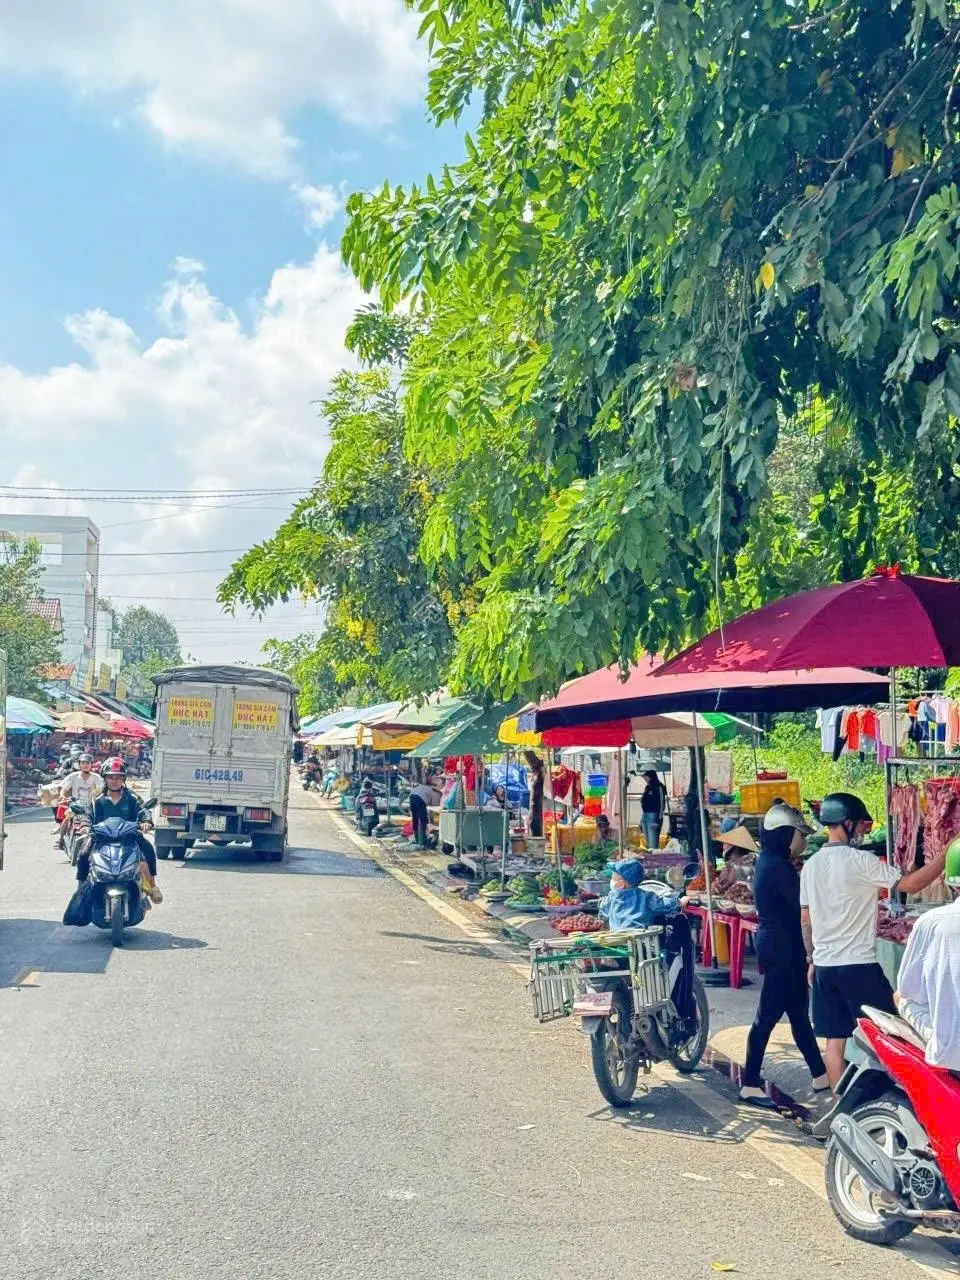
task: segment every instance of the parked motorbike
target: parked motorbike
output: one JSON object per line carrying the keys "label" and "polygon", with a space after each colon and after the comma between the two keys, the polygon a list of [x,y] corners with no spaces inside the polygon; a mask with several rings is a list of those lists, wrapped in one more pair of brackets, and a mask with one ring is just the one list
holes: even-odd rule
{"label": "parked motorbike", "polygon": [[[147,910],[139,878],[139,865],[142,859],[138,823],[112,817],[92,826],[89,875],[91,922],[99,928],[110,932],[113,946],[122,947],[124,929],[141,923]],[[157,803],[155,798],[146,802],[145,809],[152,809]],[[71,811],[82,810],[83,806],[71,805]]]}
{"label": "parked motorbike", "polygon": [[360,794],[357,798],[355,808],[355,816],[357,828],[363,835],[370,836],[373,830],[379,823],[379,810],[377,798],[373,791],[367,791]]}
{"label": "parked motorbike", "polygon": [[[667,918],[663,925],[611,935],[612,944],[600,946],[587,936],[574,943],[542,940],[532,945],[531,983],[536,1017],[542,1022],[571,1014],[581,1017],[581,1030],[590,1037],[592,1068],[602,1096],[614,1108],[625,1108],[632,1102],[641,1068],[646,1074],[654,1062],[670,1062],[679,1072],[690,1073],[698,1066],[709,1040],[709,1007],[703,983],[692,973],[686,972],[680,930],[689,926]],[[692,1015],[681,1016],[683,984],[687,984]],[[642,888],[662,893],[666,887],[658,882],[645,882]]]}
{"label": "parked motorbike", "polygon": [[826,1167],[826,1190],[830,1206],[848,1234],[869,1244],[892,1245],[922,1225],[960,1233],[960,1076],[925,1063],[923,1041],[904,1019],[865,1006],[853,1038],[865,1060],[849,1065],[839,1085],[837,1105],[813,1128],[816,1136],[829,1139]]}

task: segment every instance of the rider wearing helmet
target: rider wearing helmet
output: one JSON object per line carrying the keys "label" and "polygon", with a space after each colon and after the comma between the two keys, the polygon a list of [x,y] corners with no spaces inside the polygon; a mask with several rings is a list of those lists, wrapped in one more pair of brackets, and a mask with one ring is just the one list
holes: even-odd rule
{"label": "rider wearing helmet", "polygon": [[945,858],[945,882],[954,892],[954,902],[926,911],[916,922],[910,935],[899,973],[897,1001],[900,1012],[926,1042],[925,1060],[932,1065],[957,1072],[960,1068],[960,945],[960,837],[948,846]]}
{"label": "rider wearing helmet", "polygon": [[[103,784],[99,776],[93,772],[93,757],[87,753],[81,753],[75,757],[76,767],[62,780],[59,798],[60,804],[66,806],[74,802],[90,807],[103,789]],[[55,847],[63,850],[64,840],[72,825],[73,815],[67,807],[60,827]]]}
{"label": "rider wearing helmet", "polygon": [[828,842],[805,863],[800,878],[800,899],[813,995],[814,1028],[826,1041],[826,1063],[831,1086],[836,1088],[843,1073],[845,1045],[865,1004],[894,1014],[893,991],[877,959],[876,932],[878,894],[883,890],[916,893],[933,883],[943,872],[945,855],[930,859],[922,868],[906,874],[858,846],[873,822],[861,798],[840,792],[825,796],[820,809],[820,822],[828,831]]}
{"label": "rider wearing helmet", "polygon": [[761,825],[760,848],[754,872],[754,896],[759,922],[755,941],[758,959],[763,971],[763,984],[755,1018],[749,1033],[740,1100],[763,1107],[774,1108],[776,1104],[764,1092],[761,1081],[762,1063],[772,1031],[785,1013],[788,1017],[794,1042],[802,1053],[812,1077],[815,1091],[828,1088],[826,1070],[810,1021],[805,949],[800,917],[800,878],[792,859],[804,851],[811,830],[799,810],[779,800],[767,812]]}
{"label": "rider wearing helmet", "polygon": [[[93,812],[93,824],[98,824],[112,817],[137,823],[143,832],[152,826],[148,813],[143,807],[138,797],[126,787],[126,768],[122,757],[116,756],[105,761],[100,772],[107,790],[94,801]],[[152,845],[141,835],[139,839],[142,854],[141,873],[150,886],[147,891],[151,901],[162,902],[162,894],[156,883],[157,871],[156,853]],[[89,870],[89,859],[81,855],[77,863],[77,879],[81,884],[86,880]]]}

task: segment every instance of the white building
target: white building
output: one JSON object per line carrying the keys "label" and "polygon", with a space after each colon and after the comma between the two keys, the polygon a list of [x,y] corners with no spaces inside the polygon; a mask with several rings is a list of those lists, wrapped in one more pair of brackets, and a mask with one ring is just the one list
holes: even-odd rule
{"label": "white building", "polygon": [[76,682],[81,684],[96,655],[97,600],[99,573],[99,530],[88,518],[0,513],[0,541],[35,539],[41,546],[44,573],[41,584],[45,597],[59,601],[63,630],[63,663],[76,667]]}
{"label": "white building", "polygon": [[123,658],[123,651],[113,646],[113,637],[115,618],[113,612],[98,602],[96,615],[95,680],[95,687],[108,692],[108,686],[117,680],[122,666]]}

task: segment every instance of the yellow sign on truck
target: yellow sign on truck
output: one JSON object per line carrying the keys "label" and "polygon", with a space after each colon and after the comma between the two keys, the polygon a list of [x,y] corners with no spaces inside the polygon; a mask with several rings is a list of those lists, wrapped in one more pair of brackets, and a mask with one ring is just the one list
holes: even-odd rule
{"label": "yellow sign on truck", "polygon": [[235,699],[233,706],[233,728],[242,732],[276,732],[279,722],[279,710],[277,702],[258,701]]}
{"label": "yellow sign on truck", "polygon": [[199,726],[211,726],[214,721],[214,698],[189,696],[172,696],[167,703],[167,725],[180,727]]}

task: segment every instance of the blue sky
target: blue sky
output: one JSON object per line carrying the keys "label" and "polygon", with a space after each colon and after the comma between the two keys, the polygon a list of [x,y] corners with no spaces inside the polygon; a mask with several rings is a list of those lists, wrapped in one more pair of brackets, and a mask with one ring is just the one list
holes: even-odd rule
{"label": "blue sky", "polygon": [[5,189],[0,221],[0,486],[42,486],[57,502],[0,494],[0,510],[90,515],[103,528],[104,589],[126,603],[138,596],[171,614],[183,630],[185,647],[203,659],[254,658],[265,634],[288,635],[317,621],[312,606],[279,609],[269,623],[225,625],[213,601],[214,585],[232,557],[195,556],[201,550],[247,546],[281,521],[286,498],[227,503],[110,505],[75,495],[77,486],[197,489],[309,486],[321,463],[326,441],[313,404],[346,358],[341,333],[362,296],[338,259],[342,199],[349,190],[418,179],[461,152],[456,130],[434,131],[423,108],[424,54],[401,0],[141,0],[134,7],[116,0],[36,0],[19,14],[0,16],[0,165]]}

